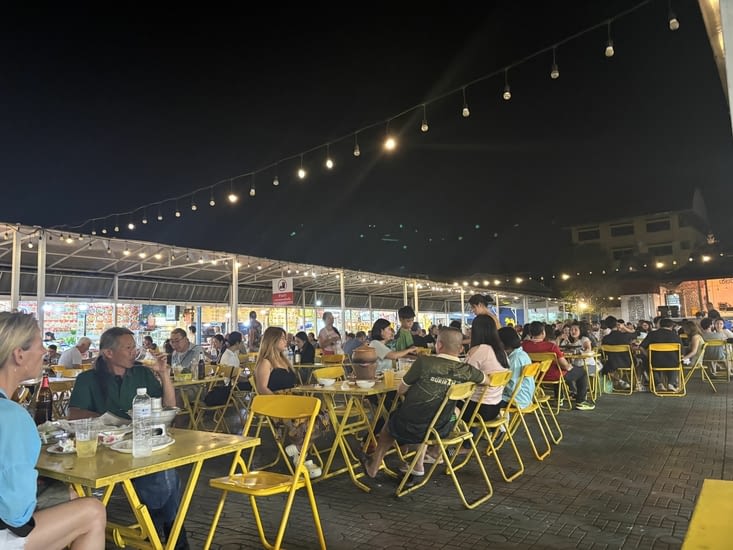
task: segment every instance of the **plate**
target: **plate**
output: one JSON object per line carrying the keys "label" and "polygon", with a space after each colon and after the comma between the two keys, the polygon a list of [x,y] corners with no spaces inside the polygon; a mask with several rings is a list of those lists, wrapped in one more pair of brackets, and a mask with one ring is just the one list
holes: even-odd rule
{"label": "plate", "polygon": [[[160,437],[152,437],[152,451],[157,451],[165,448],[175,443],[174,439],[168,436],[164,436]],[[123,453],[132,453],[132,440],[124,440],[113,444],[108,448]]]}
{"label": "plate", "polygon": [[46,450],[48,453],[55,454],[75,454],[76,452],[75,447],[70,450],[64,451],[62,447],[60,445],[56,444],[54,445],[48,446]]}

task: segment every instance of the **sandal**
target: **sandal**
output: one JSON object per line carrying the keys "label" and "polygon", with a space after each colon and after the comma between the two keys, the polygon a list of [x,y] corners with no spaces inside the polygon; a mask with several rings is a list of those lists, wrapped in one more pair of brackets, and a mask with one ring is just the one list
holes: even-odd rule
{"label": "sandal", "polygon": [[421,477],[425,475],[424,469],[423,471],[421,471],[415,470],[410,468],[410,465],[406,463],[402,463],[399,467],[399,471],[404,474],[408,473],[413,476],[417,477]]}
{"label": "sandal", "polygon": [[424,457],[423,462],[429,464],[438,463],[436,464],[441,464],[443,463],[443,459],[440,455],[436,457],[431,456],[430,454],[426,453]]}

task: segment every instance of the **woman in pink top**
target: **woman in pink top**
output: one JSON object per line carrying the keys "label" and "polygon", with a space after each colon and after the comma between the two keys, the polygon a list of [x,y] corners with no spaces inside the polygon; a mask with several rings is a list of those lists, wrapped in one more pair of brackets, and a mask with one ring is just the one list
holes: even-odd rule
{"label": "woman in pink top", "polygon": [[[471,346],[466,357],[465,362],[477,368],[488,375],[492,373],[507,370],[509,366],[507,357],[500,340],[494,319],[488,315],[482,314],[476,316],[471,327]],[[504,386],[488,387],[480,404],[479,414],[486,420],[490,420],[496,417],[499,413]],[[483,386],[476,390],[470,399],[464,419],[468,420],[473,413],[484,390]]]}

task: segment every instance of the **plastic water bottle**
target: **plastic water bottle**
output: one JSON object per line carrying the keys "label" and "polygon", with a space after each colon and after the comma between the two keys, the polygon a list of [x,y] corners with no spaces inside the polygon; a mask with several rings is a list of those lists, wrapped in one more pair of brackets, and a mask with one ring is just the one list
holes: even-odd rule
{"label": "plastic water bottle", "polygon": [[133,400],[132,407],[133,432],[132,449],[132,453],[133,457],[146,457],[151,455],[152,451],[151,413],[152,401],[147,392],[147,387],[137,388],[137,394]]}

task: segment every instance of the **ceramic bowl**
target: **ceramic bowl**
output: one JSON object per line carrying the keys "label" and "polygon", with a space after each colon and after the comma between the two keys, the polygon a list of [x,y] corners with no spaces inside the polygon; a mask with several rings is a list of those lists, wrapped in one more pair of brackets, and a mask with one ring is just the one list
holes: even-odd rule
{"label": "ceramic bowl", "polygon": [[375,380],[356,380],[356,383],[358,387],[364,389],[368,389],[372,388],[375,384]]}
{"label": "ceramic bowl", "polygon": [[335,381],[336,381],[335,378],[318,378],[318,380],[319,384],[325,387],[331,386],[334,385]]}

